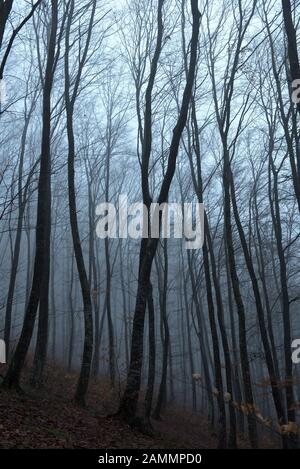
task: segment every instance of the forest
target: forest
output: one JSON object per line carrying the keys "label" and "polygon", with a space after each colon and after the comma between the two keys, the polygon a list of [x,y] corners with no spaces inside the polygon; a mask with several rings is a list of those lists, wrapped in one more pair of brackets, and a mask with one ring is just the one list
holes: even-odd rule
{"label": "forest", "polygon": [[300,5],[298,0],[0,0],[0,448],[84,448],[299,449],[300,399],[300,89],[299,40]]}

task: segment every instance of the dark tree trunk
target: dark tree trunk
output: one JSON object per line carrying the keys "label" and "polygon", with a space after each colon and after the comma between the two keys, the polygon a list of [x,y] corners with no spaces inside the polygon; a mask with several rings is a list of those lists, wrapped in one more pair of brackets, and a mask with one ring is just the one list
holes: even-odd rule
{"label": "dark tree trunk", "polygon": [[50,281],[51,301],[51,305],[52,327],[52,354],[51,352],[52,359],[55,363],[56,357],[56,346],[57,342],[56,340],[57,322],[56,313],[55,290],[54,278],[55,260],[55,236],[53,236],[52,243],[51,253],[50,274]]}
{"label": "dark tree trunk", "polygon": [[106,270],[106,309],[108,326],[109,346],[109,366],[111,387],[114,388],[115,386],[115,347],[114,332],[114,328],[112,319],[111,302],[111,270],[110,261],[109,242],[108,238],[105,238],[105,248]]}
{"label": "dark tree trunk", "polygon": [[224,198],[224,213],[225,231],[228,254],[229,269],[231,277],[231,281],[236,304],[239,322],[239,340],[241,363],[242,372],[244,387],[244,392],[247,405],[250,407],[250,412],[247,417],[248,421],[248,426],[249,436],[252,448],[257,448],[258,444],[258,440],[256,424],[254,412],[254,404],[251,380],[249,359],[248,355],[246,329],[246,324],[245,309],[240,289],[240,284],[236,266],[235,256],[233,243],[231,219],[231,208],[230,193],[231,177],[230,158],[226,142],[224,142],[224,157],[223,176]]}
{"label": "dark tree trunk", "polygon": [[[148,294],[151,271],[153,260],[157,249],[158,239],[153,239],[143,239],[141,244],[140,259],[138,279],[138,287],[133,325],[130,366],[125,391],[120,403],[119,412],[123,419],[130,422],[134,420],[136,412],[140,388],[143,351],[143,345],[145,310]],[[191,43],[191,48],[190,65],[179,116],[177,123],[173,131],[173,135],[170,147],[166,173],[164,177],[158,199],[159,204],[163,203],[167,201],[170,187],[176,168],[176,163],[180,140],[187,120],[188,110],[193,88],[196,64],[197,60],[197,49],[199,33],[200,19],[197,0],[191,0],[191,4],[193,19],[193,29]],[[150,123],[150,127],[145,125],[144,148],[142,159],[142,179],[143,197],[144,203],[149,207],[149,184],[148,177],[149,161],[151,150],[151,95],[158,61],[162,45],[162,34],[163,30],[162,17],[162,6],[163,2],[159,0],[158,25],[158,39],[155,54],[155,58],[152,64],[150,75],[150,83],[152,79],[152,87],[148,85],[147,93],[150,97],[150,110],[145,110],[145,115]]]}
{"label": "dark tree trunk", "polygon": [[217,397],[219,413],[218,445],[218,449],[226,448],[226,415],[224,397],[224,392],[222,378],[220,354],[218,339],[218,335],[215,317],[212,289],[209,264],[208,251],[206,241],[203,246],[203,254],[205,277],[206,281],[207,303],[212,340],[215,369],[215,384],[217,392]]}
{"label": "dark tree trunk", "polygon": [[1,51],[3,39],[4,34],[7,21],[11,11],[13,3],[13,0],[0,0],[0,51]]}
{"label": "dark tree trunk", "polygon": [[[189,308],[187,295],[186,288],[183,287],[184,305],[185,313],[185,317],[187,333],[188,351],[190,368],[190,372],[192,388],[192,400],[193,410],[197,411],[197,399],[196,384],[194,378],[193,380],[193,375],[195,372],[194,358],[193,355],[192,345],[191,330],[189,318]],[[185,365],[183,362],[183,366],[185,370]],[[184,329],[182,329],[183,333],[184,335]],[[183,354],[183,358],[185,356],[184,352]],[[184,282],[185,284],[185,280],[184,278]],[[183,307],[182,310],[183,312]]]}
{"label": "dark tree trunk", "polygon": [[74,1],[71,0],[68,20],[66,30],[65,44],[66,48],[65,57],[65,96],[67,123],[68,151],[68,182],[69,212],[72,236],[75,255],[82,295],[84,314],[84,340],[83,353],[80,373],[75,394],[75,402],[84,407],[89,381],[93,349],[93,315],[90,286],[84,261],[78,225],[76,196],[75,185],[75,143],[73,123],[74,107],[76,100],[82,71],[87,59],[88,50],[91,38],[93,21],[94,21],[96,2],[93,2],[87,36],[79,64],[72,93],[70,89],[69,55],[70,51],[70,32],[73,19],[74,9]]}
{"label": "dark tree trunk", "polygon": [[[111,387],[114,388],[115,386],[115,350],[114,327],[112,318],[111,303],[111,277],[112,279],[110,256],[110,246],[109,239],[107,236],[104,241],[105,247],[106,278],[106,308],[108,328],[109,346],[109,367]],[[111,151],[111,119],[108,124],[109,127],[108,132],[108,147],[106,151],[106,176],[105,180],[106,184],[105,191],[106,201],[109,201],[110,173]]]}
{"label": "dark tree trunk", "polygon": [[152,285],[150,281],[149,287],[148,300],[147,299],[149,322],[149,357],[148,374],[148,378],[147,389],[145,399],[145,417],[149,422],[152,410],[153,394],[155,378],[155,360],[156,356],[155,335],[155,315],[153,299],[152,290]]}
{"label": "dark tree trunk", "polygon": [[4,386],[18,388],[21,373],[32,336],[35,321],[42,288],[47,283],[47,274],[49,267],[50,231],[51,225],[50,221],[51,213],[51,158],[50,151],[51,129],[51,95],[54,71],[55,54],[55,50],[57,26],[57,0],[51,0],[52,13],[51,30],[48,48],[47,59],[43,95],[43,119],[42,142],[38,191],[37,221],[36,230],[36,249],[33,278],[31,291],[25,314],[22,331],[15,352],[4,381]]}
{"label": "dark tree trunk", "polygon": [[276,376],[277,381],[280,381],[280,374],[276,349],[272,315],[266,277],[266,270],[265,261],[263,253],[263,238],[262,240],[259,224],[259,218],[256,189],[255,191],[254,196],[255,224],[257,236],[257,246],[256,250],[257,256],[257,260],[259,267],[259,274],[262,286],[263,293],[264,297],[264,301],[267,315],[267,324],[268,332],[273,359]]}
{"label": "dark tree trunk", "polygon": [[[282,7],[285,30],[287,38],[288,50],[288,57],[290,65],[290,73],[292,81],[297,80],[295,79],[300,79],[300,70],[298,53],[297,46],[297,39],[296,30],[293,22],[291,6],[291,0],[282,0]],[[300,103],[297,104],[297,109],[300,117]]]}
{"label": "dark tree trunk", "polygon": [[[298,172],[299,160],[298,151],[294,152],[294,145],[292,132],[290,132],[290,128],[289,117],[285,110],[285,105],[284,98],[282,94],[281,82],[281,78],[279,72],[277,68],[276,59],[276,53],[274,47],[271,30],[268,21],[266,21],[266,27],[269,39],[270,44],[271,60],[273,73],[276,87],[278,103],[283,126],[284,134],[287,146],[287,151],[290,163],[292,180],[297,201],[299,212],[300,210],[300,176]],[[286,1],[288,5],[289,0]],[[285,4],[285,0],[283,2]]]}
{"label": "dark tree trunk", "polygon": [[43,280],[41,288],[39,307],[39,315],[37,337],[33,364],[31,372],[30,383],[32,387],[38,388],[42,387],[43,383],[44,370],[46,364],[48,340],[49,304],[49,285],[50,263],[50,226],[49,229],[49,237],[47,240],[47,250],[46,263],[43,275]]}
{"label": "dark tree trunk", "polygon": [[23,169],[27,133],[31,115],[35,105],[32,103],[30,111],[25,120],[24,128],[22,133],[18,177],[18,215],[16,233],[14,246],[8,291],[6,306],[5,321],[4,338],[6,346],[6,357],[9,358],[10,346],[11,322],[13,301],[16,281],[19,261],[22,233],[24,213],[25,212],[27,191],[30,179],[27,180],[27,183],[23,193],[22,185]]}
{"label": "dark tree trunk", "polygon": [[[293,365],[291,355],[291,335],[290,312],[290,305],[285,257],[282,239],[282,233],[278,187],[278,174],[273,161],[272,148],[274,148],[274,142],[271,134],[270,138],[269,161],[269,197],[273,226],[274,226],[276,241],[280,270],[281,292],[281,299],[283,320],[284,352],[285,374],[285,384],[286,398],[287,416],[289,422],[295,422],[296,418],[294,404],[293,379]],[[297,447],[297,437],[290,436],[289,441],[291,447]],[[273,192],[274,196],[272,199],[272,188],[271,173],[273,177]]]}
{"label": "dark tree trunk", "polygon": [[[227,281],[228,299],[228,305],[230,317],[231,336],[232,340],[233,358],[233,379],[235,390],[235,395],[237,402],[241,403],[243,399],[241,386],[240,381],[240,368],[239,364],[240,362],[237,343],[236,336],[234,316],[231,281],[229,269],[228,260],[227,247],[225,242],[226,272]],[[242,412],[238,412],[238,427],[240,432],[244,434],[244,416]]]}
{"label": "dark tree trunk", "polygon": [[[225,361],[227,391],[232,396],[233,389],[232,386],[232,371],[229,347],[224,320],[223,302],[221,292],[216,266],[215,258],[207,214],[205,212],[204,217],[204,227],[205,235],[203,253],[204,266],[206,278],[210,281],[210,264],[211,262],[212,275],[216,299],[218,324],[220,329],[223,348]],[[192,103],[193,147],[196,158],[196,172],[193,165],[192,149],[190,144],[188,153],[194,188],[199,202],[203,204],[203,187],[201,161],[199,131],[196,110],[195,98],[193,96]],[[232,399],[231,397],[229,408],[230,426],[228,443],[230,448],[236,448],[237,444],[236,439],[236,424],[235,411],[232,405]],[[226,444],[226,414],[222,417],[224,403],[223,394],[222,392],[222,397],[223,403],[218,403],[221,408],[220,413],[221,423],[221,427],[219,443],[220,447],[224,444],[223,437],[225,433],[225,446]],[[215,367],[220,366],[220,356],[219,345],[214,352],[217,359]],[[214,337],[214,331],[217,325],[212,323],[211,331],[213,343],[218,340],[218,336]],[[216,375],[218,372],[218,381],[223,389],[221,366],[219,371],[216,370]],[[212,298],[212,291],[208,294]],[[210,263],[209,261],[208,250],[210,255]],[[214,315],[211,319],[215,322]],[[212,289],[211,285],[209,288]]]}
{"label": "dark tree trunk", "polygon": [[95,324],[94,343],[95,343],[92,367],[93,373],[94,378],[97,378],[99,374],[100,354],[100,317],[99,313],[100,311],[100,307],[99,286],[100,282],[98,274],[97,264],[94,249],[94,245],[93,248],[92,257],[93,283],[94,284],[93,291],[94,319]]}
{"label": "dark tree trunk", "polygon": [[[128,325],[129,319],[127,312],[129,311],[129,309],[127,305],[126,294],[125,281],[124,274],[123,257],[122,248],[120,251],[120,267],[121,285],[122,293],[123,315],[124,326],[125,346],[125,354],[126,368],[126,372],[128,372],[129,362],[129,329]],[[150,320],[150,312],[149,314],[149,322]]]}
{"label": "dark tree trunk", "polygon": [[69,373],[72,369],[73,357],[74,342],[75,330],[74,311],[73,300],[73,294],[74,272],[74,255],[72,252],[71,266],[70,273],[71,281],[70,279],[69,301],[69,310],[70,314],[69,319],[69,334],[68,357],[68,363],[67,367]]}
{"label": "dark tree trunk", "polygon": [[[251,281],[254,294],[259,325],[264,351],[272,390],[272,394],[279,423],[285,421],[285,414],[280,395],[271,349],[268,337],[267,329],[265,324],[264,313],[262,302],[257,279],[251,256],[248,247],[246,239],[239,215],[236,199],[235,187],[232,172],[231,173],[231,193],[234,215],[247,267]],[[286,439],[283,437],[283,444],[286,445]]]}
{"label": "dark tree trunk", "polygon": [[160,303],[162,326],[162,336],[163,354],[162,369],[161,378],[157,400],[156,406],[153,415],[154,418],[159,420],[161,417],[161,412],[166,403],[167,383],[168,359],[169,354],[170,338],[169,327],[167,315],[167,301],[168,279],[168,262],[167,243],[167,239],[163,239],[163,255],[164,259],[163,274],[163,279],[160,279],[160,275],[158,276],[159,288],[160,290],[162,284],[162,291],[160,291]]}
{"label": "dark tree trunk", "polygon": [[84,310],[84,345],[82,362],[80,374],[75,395],[75,401],[81,405],[85,405],[85,398],[88,386],[93,349],[93,319],[90,286],[88,280],[83,257],[78,225],[75,186],[75,172],[74,168],[75,150],[75,146],[73,128],[73,121],[72,110],[67,106],[67,126],[69,147],[68,156],[68,177],[69,199],[70,219],[73,242],[75,255],[81,288]]}
{"label": "dark tree trunk", "polygon": [[212,360],[210,356],[210,352],[209,347],[207,341],[207,337],[205,323],[203,320],[203,314],[201,305],[199,299],[194,271],[191,259],[190,253],[188,251],[188,262],[192,288],[193,294],[193,299],[195,306],[196,310],[197,324],[197,333],[199,341],[200,350],[202,361],[204,375],[207,392],[208,401],[210,405],[211,415],[211,423],[213,427],[214,425],[215,418],[214,405],[212,383],[210,373],[210,369],[213,369],[213,364]]}
{"label": "dark tree trunk", "polygon": [[[100,271],[98,263],[98,259],[95,254],[95,241],[94,237],[95,227],[94,219],[95,209],[95,200],[93,197],[91,188],[93,179],[92,169],[90,168],[90,174],[88,178],[89,213],[89,231],[90,229],[89,238],[89,282],[91,286],[93,282],[92,299],[94,314],[94,321],[95,325],[94,330],[94,352],[92,362],[92,373],[95,379],[99,376],[100,355],[100,319],[99,315],[100,305],[100,297],[99,293],[100,287]],[[87,177],[88,175],[88,168],[87,170]]]}

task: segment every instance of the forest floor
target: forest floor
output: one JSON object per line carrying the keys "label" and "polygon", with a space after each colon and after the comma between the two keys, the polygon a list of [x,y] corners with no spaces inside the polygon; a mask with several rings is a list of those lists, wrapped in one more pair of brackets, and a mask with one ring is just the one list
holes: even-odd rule
{"label": "forest floor", "polygon": [[[155,436],[150,437],[133,430],[128,426],[117,419],[109,416],[116,410],[119,398],[116,394],[112,394],[105,380],[91,381],[87,403],[87,407],[83,410],[71,402],[78,376],[76,373],[67,373],[57,366],[48,365],[47,369],[45,386],[42,391],[38,392],[27,386],[29,370],[25,370],[23,381],[24,394],[0,390],[0,448],[107,448],[112,449],[116,448],[201,449],[209,449],[216,448],[217,444],[216,434],[210,429],[206,417],[178,408],[170,409],[164,414],[162,422],[153,421]],[[239,439],[239,448],[247,448],[247,441]],[[265,440],[262,447],[272,447],[272,441]],[[6,370],[1,369],[1,375]]]}

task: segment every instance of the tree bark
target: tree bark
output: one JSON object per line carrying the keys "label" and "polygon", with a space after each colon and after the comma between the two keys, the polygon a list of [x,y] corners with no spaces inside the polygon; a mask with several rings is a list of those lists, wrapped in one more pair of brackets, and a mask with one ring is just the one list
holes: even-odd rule
{"label": "tree bark", "polygon": [[[151,270],[154,257],[157,249],[158,239],[143,239],[141,244],[140,261],[138,279],[138,287],[133,325],[130,366],[127,379],[127,384],[120,405],[118,414],[125,420],[132,423],[134,421],[136,412],[140,387],[143,350],[143,342],[145,311],[148,294]],[[162,184],[158,200],[159,204],[166,202],[168,197],[169,190],[175,172],[177,156],[182,133],[186,124],[189,105],[191,97],[194,80],[197,57],[197,48],[199,32],[200,18],[197,0],[191,0],[191,4],[193,19],[193,29],[191,43],[191,49],[190,64],[179,117],[176,125],[173,131],[173,135],[170,147],[167,168]],[[150,140],[150,145],[145,145],[142,157],[142,186],[144,203],[149,204],[148,175],[149,160],[151,149],[151,127],[145,125],[145,130]],[[150,81],[154,80],[162,43],[162,34],[163,30],[162,17],[162,2],[160,0],[158,14],[158,37],[154,60],[152,64],[150,75]],[[148,91],[150,87],[150,103],[151,101],[151,82],[148,83]],[[145,116],[149,121],[149,116],[146,112]],[[144,145],[147,140],[144,135]],[[151,111],[150,113],[150,124],[151,122]]]}
{"label": "tree bark", "polygon": [[69,212],[72,236],[75,255],[82,295],[84,314],[84,343],[82,360],[80,373],[75,394],[75,402],[84,407],[89,381],[93,349],[93,316],[90,285],[88,281],[87,273],[84,260],[79,232],[77,213],[76,193],[75,188],[75,141],[73,123],[74,107],[77,96],[82,71],[87,59],[88,50],[91,38],[93,21],[94,21],[96,2],[94,1],[92,5],[92,12],[90,18],[87,36],[78,68],[73,90],[71,95],[70,88],[69,55],[70,51],[70,32],[73,19],[74,7],[74,0],[70,0],[70,8],[66,31],[65,43],[66,47],[65,58],[65,96],[67,123],[68,151],[68,182]]}
{"label": "tree bark", "polygon": [[[291,0],[282,0],[282,8],[285,30],[287,39],[288,49],[288,55],[290,66],[290,72],[292,81],[297,80],[295,79],[300,79],[300,70],[298,53],[297,46],[297,39],[296,30],[293,22],[291,6]],[[300,103],[297,103],[297,110],[300,117]]]}
{"label": "tree bark", "polygon": [[149,290],[147,304],[148,305],[149,325],[149,351],[148,374],[148,378],[147,389],[145,399],[145,416],[146,420],[150,423],[150,419],[152,408],[153,396],[155,377],[156,356],[155,333],[155,315],[153,299],[152,290],[152,285],[150,281]]}
{"label": "tree bark", "polygon": [[[10,387],[19,388],[20,377],[21,373],[32,336],[37,311],[40,298],[42,285],[47,281],[47,273],[49,266],[50,233],[51,225],[51,156],[50,151],[51,129],[51,94],[53,82],[54,70],[56,37],[58,17],[57,4],[57,0],[51,0],[51,29],[48,48],[44,87],[43,94],[43,120],[42,141],[38,190],[37,222],[36,227],[36,249],[33,278],[31,292],[26,310],[21,334],[15,352],[4,381],[4,386]],[[46,279],[44,279],[46,272]]]}

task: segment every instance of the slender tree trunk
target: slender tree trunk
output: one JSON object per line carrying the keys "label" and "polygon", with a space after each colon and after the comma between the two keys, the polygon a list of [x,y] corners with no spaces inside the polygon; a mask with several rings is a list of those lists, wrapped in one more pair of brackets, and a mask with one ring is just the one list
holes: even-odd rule
{"label": "slender tree trunk", "polygon": [[154,419],[160,420],[161,416],[161,412],[166,402],[167,382],[167,378],[168,360],[170,340],[169,327],[167,315],[167,301],[168,279],[168,262],[167,243],[167,239],[163,239],[163,255],[164,259],[163,272],[163,278],[161,281],[159,278],[159,289],[162,284],[162,291],[160,295],[161,299],[160,303],[161,309],[161,316],[163,328],[162,334],[163,350],[163,357],[161,379],[156,406],[153,415]]}
{"label": "slender tree trunk", "polygon": [[[124,273],[123,257],[122,248],[120,251],[120,264],[121,286],[122,292],[123,314],[124,325],[125,343],[125,354],[126,366],[126,370],[128,373],[129,361],[129,331],[128,322],[129,320],[127,312],[129,312],[129,309],[127,305],[126,294],[125,282]],[[150,312],[149,314],[149,322],[150,320]]]}
{"label": "slender tree trunk", "polygon": [[247,417],[249,436],[252,448],[257,448],[258,444],[258,439],[254,411],[254,403],[249,361],[247,345],[245,308],[241,294],[239,278],[237,272],[232,233],[231,216],[230,186],[231,182],[231,177],[230,158],[226,143],[224,141],[224,157],[223,176],[224,198],[224,213],[225,231],[228,253],[229,268],[234,296],[237,308],[239,323],[239,340],[241,363],[242,372],[244,387],[244,392],[247,405],[250,407],[250,411]]}
{"label": "slender tree trunk", "polygon": [[263,292],[267,318],[267,324],[268,332],[273,359],[276,376],[277,381],[280,381],[280,374],[276,349],[273,324],[272,317],[272,313],[270,303],[269,296],[266,279],[266,270],[265,261],[263,253],[263,241],[261,235],[259,224],[259,219],[256,190],[254,195],[255,217],[255,221],[257,237],[257,259],[259,267],[260,273],[260,278]]}
{"label": "slender tree trunk", "polygon": [[100,311],[100,307],[99,286],[100,282],[98,272],[96,259],[94,249],[94,245],[92,254],[93,258],[92,261],[92,265],[94,284],[93,293],[94,315],[95,325],[94,344],[95,342],[93,360],[92,366],[94,378],[97,378],[99,374],[100,354],[100,323],[99,325],[100,317],[99,313]]}
{"label": "slender tree trunk", "polygon": [[[115,386],[115,349],[114,328],[112,319],[111,302],[111,280],[112,274],[111,274],[110,251],[110,246],[108,237],[106,237],[104,241],[105,247],[106,278],[106,309],[108,326],[109,346],[109,366],[111,387],[114,388]],[[106,201],[109,202],[110,171],[111,149],[111,122],[108,123],[109,127],[108,146],[106,153],[106,186],[105,191]]]}
{"label": "slender tree trunk", "polygon": [[26,118],[21,141],[21,145],[19,165],[18,184],[18,215],[16,233],[12,259],[7,299],[6,305],[4,338],[6,346],[6,357],[9,358],[10,346],[11,320],[14,294],[18,267],[23,225],[23,220],[26,204],[26,192],[24,197],[22,186],[23,168],[26,143],[26,139],[30,118],[30,114]]}
{"label": "slender tree trunk", "polygon": [[[241,243],[247,267],[251,281],[254,294],[258,319],[261,336],[266,359],[267,366],[271,384],[273,399],[279,422],[285,422],[285,414],[280,395],[271,349],[268,337],[267,329],[265,323],[263,306],[262,303],[257,279],[244,232],[240,219],[236,199],[235,187],[232,172],[231,173],[231,192],[234,216],[238,230]],[[286,446],[286,439],[283,437],[283,445]]]}
{"label": "slender tree trunk", "polygon": [[[185,317],[187,333],[188,353],[189,357],[190,371],[190,376],[192,388],[192,400],[193,410],[196,411],[197,409],[197,398],[196,385],[195,381],[192,376],[195,371],[194,359],[193,354],[192,346],[191,329],[189,319],[189,308],[187,296],[185,287],[183,290],[184,302]],[[184,354],[183,355],[183,365],[185,371],[185,366],[184,359],[185,361]],[[180,295],[181,297],[182,299],[182,295]],[[182,307],[182,311],[183,313],[183,309]],[[184,331],[183,329],[183,333],[184,335]]]}
{"label": "slender tree trunk", "polygon": [[[232,339],[233,357],[233,380],[235,387],[235,395],[238,403],[241,403],[243,400],[242,390],[240,382],[240,369],[239,364],[240,362],[236,337],[235,325],[234,316],[231,281],[229,269],[228,260],[227,247],[225,242],[226,269],[227,284],[228,296],[228,305],[230,317],[231,335]],[[239,431],[243,434],[245,430],[244,425],[244,417],[243,413],[239,412],[238,415],[238,423]]]}
{"label": "slender tree trunk", "polygon": [[148,298],[147,302],[149,319],[149,351],[148,378],[147,389],[145,399],[145,414],[146,420],[150,421],[150,417],[152,409],[153,394],[155,377],[155,360],[156,356],[155,335],[155,316],[151,282],[150,281]]}
{"label": "slender tree trunk", "polygon": [[71,265],[70,273],[71,281],[70,279],[69,301],[70,314],[69,319],[70,323],[69,324],[69,336],[68,357],[68,363],[67,367],[69,373],[72,369],[73,355],[74,343],[75,327],[74,316],[73,295],[74,271],[74,255],[72,252]]}
{"label": "slender tree trunk", "polygon": [[0,51],[1,51],[3,39],[4,34],[7,21],[11,11],[13,4],[13,0],[0,0]]}
{"label": "slender tree trunk", "polygon": [[[285,30],[287,38],[288,50],[288,55],[290,66],[290,72],[292,81],[300,79],[300,70],[298,53],[297,46],[297,39],[296,30],[293,22],[291,4],[291,0],[282,0],[282,8]],[[300,117],[300,103],[297,103],[297,109]]]}
{"label": "slender tree trunk", "polygon": [[[282,94],[281,79],[277,66],[275,57],[276,55],[269,23],[266,17],[266,27],[269,39],[270,46],[271,60],[272,67],[277,94],[277,98],[286,142],[287,146],[289,161],[290,161],[291,173],[294,189],[299,211],[300,211],[300,176],[297,170],[297,151],[295,155],[294,149],[293,136],[290,130],[289,116],[286,112],[284,99]],[[297,55],[297,49],[292,51],[293,47],[291,37],[293,33],[291,29],[289,32],[289,53],[293,53],[289,60],[292,60],[291,66],[293,66],[293,73],[299,73],[299,62],[296,66],[295,57],[295,52]],[[288,17],[289,15],[287,11],[288,9],[289,0],[284,0],[282,1],[288,5],[284,9],[285,25],[289,24],[289,26],[293,28],[289,23]],[[300,104],[296,109],[300,110]],[[298,72],[295,71],[298,67]]]}
{"label": "slender tree trunk", "polygon": [[4,381],[5,386],[10,387],[19,388],[20,377],[33,332],[42,287],[45,295],[49,266],[50,232],[51,224],[50,220],[51,214],[51,157],[50,153],[51,117],[51,94],[53,81],[55,57],[55,50],[58,12],[57,9],[57,0],[51,0],[51,29],[48,48],[44,87],[43,94],[43,119],[42,142],[38,191],[37,223],[36,228],[36,249],[33,278],[31,291],[25,314],[22,331],[15,352]]}
{"label": "slender tree trunk", "polygon": [[71,0],[68,20],[66,30],[65,44],[66,48],[65,57],[65,96],[67,123],[68,151],[68,182],[69,212],[72,236],[75,255],[82,295],[84,314],[84,342],[82,360],[80,373],[75,394],[75,402],[84,407],[88,387],[91,368],[91,364],[93,352],[93,315],[90,286],[84,261],[78,225],[77,208],[75,185],[75,144],[73,120],[74,110],[75,103],[82,71],[86,61],[90,42],[94,17],[95,14],[96,2],[93,2],[87,37],[83,50],[77,73],[73,91],[71,96],[70,85],[69,56],[70,50],[70,32],[73,19],[74,9],[74,1]]}
{"label": "slender tree trunk", "polygon": [[[205,324],[202,318],[203,314],[198,295],[196,286],[196,282],[190,254],[188,251],[188,261],[189,271],[190,275],[193,294],[193,300],[195,305],[196,311],[197,322],[198,328],[197,333],[199,341],[200,350],[202,361],[204,375],[207,392],[208,401],[210,405],[211,415],[211,423],[214,427],[215,415],[214,408],[213,391],[212,382],[210,374],[210,369],[213,369],[213,365],[212,360],[210,356],[210,352],[209,347],[205,339],[206,335],[206,331]],[[184,295],[187,295],[186,291]]]}
{"label": "slender tree trunk", "polygon": [[55,275],[54,276],[55,270],[55,236],[53,236],[52,241],[50,271],[50,282],[51,300],[51,304],[52,326],[52,359],[55,363],[56,357],[56,348],[57,342],[56,337],[57,327],[56,309],[55,292],[55,283],[54,279]]}
{"label": "slender tree trunk", "polygon": [[[225,326],[224,319],[223,303],[219,281],[217,273],[215,258],[207,214],[205,212],[204,217],[204,227],[205,235],[203,251],[204,266],[206,278],[210,280],[210,276],[209,272],[211,264],[213,282],[216,298],[218,325],[220,329],[225,361],[227,391],[232,396],[232,372],[229,348]],[[203,187],[201,161],[199,131],[196,111],[195,98],[192,96],[192,117],[194,150],[196,157],[196,172],[193,165],[192,150],[190,143],[188,153],[194,187],[199,203],[203,203]],[[230,448],[236,448],[237,444],[236,439],[236,422],[235,411],[232,405],[232,397],[229,402],[229,413],[230,421],[229,438],[228,443]],[[218,380],[223,388],[221,368],[218,372]],[[212,324],[211,332],[213,341],[218,339],[214,337],[214,332],[216,325]],[[220,356],[219,345],[215,351],[215,356],[219,357],[218,361],[220,362]],[[226,434],[226,413],[225,415],[225,436]],[[220,445],[223,445],[222,439],[223,435],[220,438]],[[224,428],[222,428],[220,435],[224,434]],[[207,254],[208,250],[210,255],[210,262]],[[222,410],[223,413],[223,404],[221,404]],[[209,296],[213,296],[210,292]],[[213,316],[213,322],[215,320]],[[223,402],[224,400],[222,395]]]}
{"label": "slender tree trunk", "polygon": [[39,315],[37,337],[36,345],[32,369],[31,372],[30,383],[32,387],[38,388],[42,387],[47,355],[49,319],[49,288],[50,266],[50,226],[49,228],[49,237],[47,240],[47,250],[46,265],[44,271],[41,289],[39,307]]}
{"label": "slender tree trunk", "polygon": [[[289,297],[286,264],[285,256],[282,241],[282,231],[279,201],[278,186],[278,173],[275,168],[272,156],[272,148],[269,151],[269,198],[271,210],[272,220],[274,228],[280,269],[281,293],[281,297],[283,321],[284,343],[285,382],[286,401],[288,421],[295,422],[296,417],[293,402],[294,404],[293,381],[293,366],[291,356],[291,336],[290,313],[290,302]],[[289,437],[290,444],[293,448],[297,446],[297,438]],[[273,176],[273,189],[274,197],[272,200],[271,187],[271,172]],[[273,149],[274,142],[272,140],[271,145]]]}
{"label": "slender tree trunk", "polygon": [[[119,407],[119,413],[125,421],[133,422],[136,412],[140,387],[143,352],[143,342],[145,311],[147,299],[152,265],[158,243],[158,239],[143,239],[141,244],[140,259],[138,279],[138,287],[134,317],[131,350],[131,356],[126,388]],[[193,29],[191,43],[191,48],[190,65],[179,116],[177,123],[173,131],[173,135],[170,147],[167,168],[161,187],[160,193],[158,199],[159,204],[163,203],[167,201],[170,187],[175,171],[180,140],[187,120],[188,110],[194,83],[195,72],[197,57],[197,49],[199,33],[200,17],[197,0],[191,0],[191,4],[193,19]],[[149,208],[148,172],[151,149],[151,93],[153,84],[147,90],[147,94],[150,94],[150,110],[144,114],[150,122],[150,127],[145,125],[146,134],[147,138],[143,140],[147,148],[144,148],[142,159],[142,175],[143,197],[144,202]],[[158,31],[158,40],[155,55],[156,59],[152,64],[150,75],[150,81],[154,81],[158,61],[161,49],[163,28],[162,19],[162,1],[159,2],[158,22],[159,26]],[[150,139],[150,144],[146,145],[147,139]]]}

